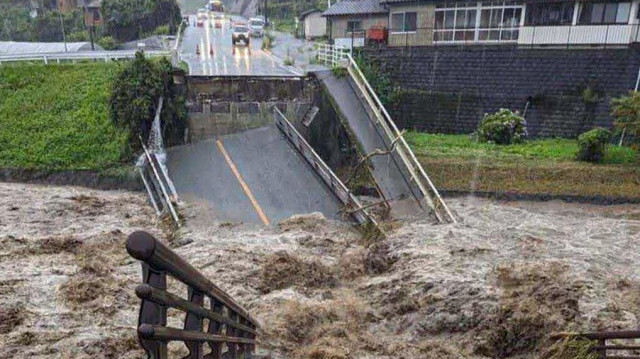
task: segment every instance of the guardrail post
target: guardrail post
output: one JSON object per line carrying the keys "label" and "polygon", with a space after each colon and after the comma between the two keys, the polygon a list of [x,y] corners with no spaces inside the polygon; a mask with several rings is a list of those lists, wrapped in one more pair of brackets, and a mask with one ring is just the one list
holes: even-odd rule
{"label": "guardrail post", "polygon": [[[228,349],[228,354],[230,358],[237,358],[238,350],[238,345],[235,343],[227,343]],[[227,326],[227,336],[232,337],[236,337],[239,335],[237,335],[239,331],[233,327]],[[227,308],[229,317],[233,322],[237,322],[238,316],[234,311],[229,308]]]}
{"label": "guardrail post", "polygon": [[[211,353],[206,356],[205,355],[205,359],[220,359],[222,352],[222,346],[220,343],[216,343],[210,342],[209,345],[211,349]],[[210,320],[208,328],[208,333],[218,335],[220,335],[222,331],[222,324],[216,321]],[[214,312],[222,315],[223,309],[223,304],[218,300],[214,298],[210,298],[211,302],[211,310]]]}
{"label": "guardrail post", "polygon": [[[203,320],[202,318],[191,313],[186,313],[184,328],[185,330],[201,332],[203,329]],[[202,343],[196,342],[185,342],[185,344],[191,353],[183,359],[200,359],[202,356]],[[198,306],[203,306],[204,302],[204,295],[196,291],[189,287],[188,292],[188,300]]]}
{"label": "guardrail post", "polygon": [[[142,300],[140,310],[138,327],[144,324],[166,326],[167,320],[167,307],[153,302],[149,300]],[[143,283],[160,290],[166,290],[167,286],[166,275],[165,271],[156,270],[143,261],[142,266]],[[127,246],[130,253],[139,253],[143,255],[153,251],[155,247],[151,248],[152,236],[145,232],[134,232],[131,236],[131,246]],[[167,359],[167,342],[145,340],[139,335],[139,340],[140,344],[152,359]]]}

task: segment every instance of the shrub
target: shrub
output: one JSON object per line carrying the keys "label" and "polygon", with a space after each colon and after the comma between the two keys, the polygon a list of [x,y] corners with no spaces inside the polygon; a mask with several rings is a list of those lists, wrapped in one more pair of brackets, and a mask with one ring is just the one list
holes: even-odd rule
{"label": "shrub", "polygon": [[114,38],[110,36],[105,36],[98,40],[98,45],[104,49],[107,50],[112,50],[116,48],[117,44]]}
{"label": "shrub", "polygon": [[161,25],[163,26],[158,26],[153,32],[154,35],[168,35],[170,34],[170,30],[169,25]]}
{"label": "shrub", "polygon": [[526,123],[523,117],[520,116],[518,112],[513,112],[508,109],[501,109],[493,114],[486,114],[480,123],[476,133],[477,137],[480,142],[489,142],[504,145],[522,142],[527,133],[526,128]]}
{"label": "shrub", "polygon": [[76,31],[71,33],[66,36],[66,41],[69,42],[81,42],[88,41],[90,40],[90,36],[88,32],[89,31],[83,30],[81,31]]}
{"label": "shrub", "polygon": [[611,132],[603,128],[596,128],[581,134],[578,138],[579,149],[577,155],[577,160],[589,162],[600,162],[604,156],[606,151],[606,147],[611,137]]}
{"label": "shrub", "polygon": [[612,99],[611,103],[612,111],[612,115],[614,118],[614,122],[615,126],[622,129],[626,128],[626,132],[636,136],[640,135],[640,93],[636,92],[630,92],[628,96],[622,96],[618,98]]}
{"label": "shrub", "polygon": [[262,44],[262,48],[263,50],[267,50],[272,49],[275,38],[270,32],[266,32],[266,33],[264,36]]}
{"label": "shrub", "polygon": [[345,78],[348,72],[346,68],[341,66],[340,66],[337,65],[332,67],[332,72],[336,78]]}
{"label": "shrub", "polygon": [[140,136],[146,143],[148,139],[160,96],[165,97],[161,115],[162,131],[163,138],[168,145],[181,143],[186,125],[186,117],[187,113],[184,98],[178,95],[174,88],[173,78],[171,73],[172,67],[168,60],[152,61],[144,57],[143,53],[137,52],[134,61],[126,63],[114,81],[112,96],[110,102],[112,118],[116,125],[129,130],[129,147],[135,152],[141,148],[139,138]]}

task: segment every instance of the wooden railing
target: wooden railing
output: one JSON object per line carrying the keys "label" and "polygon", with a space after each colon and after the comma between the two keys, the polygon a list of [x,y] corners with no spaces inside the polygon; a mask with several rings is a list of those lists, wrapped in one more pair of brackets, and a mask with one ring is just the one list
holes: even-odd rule
{"label": "wooden railing", "polygon": [[[551,337],[558,340],[567,338],[586,339],[591,340],[595,342],[591,349],[592,351],[597,353],[599,359],[640,359],[640,343],[636,342],[640,339],[640,330],[630,330],[628,331],[591,332],[585,333],[554,333]],[[623,341],[634,341],[627,344],[620,343]],[[615,339],[616,343],[607,343]]]}
{"label": "wooden railing", "polygon": [[[137,231],[129,236],[126,245],[129,254],[142,262],[143,283],[136,288],[136,295],[142,300],[139,316],[138,338],[142,347],[150,359],[168,359],[167,342],[178,341],[184,342],[190,353],[184,359],[203,359],[205,343],[210,349],[210,353],[204,357],[212,359],[229,358],[241,358],[245,359],[254,357],[255,343],[259,325],[244,308],[187,262],[166,246],[147,232]],[[167,274],[188,286],[188,298],[184,299],[167,291]],[[167,308],[177,309],[186,313],[183,329],[167,327]],[[207,328],[203,328],[205,318],[209,321]],[[209,305],[205,305],[205,298],[208,298]]]}

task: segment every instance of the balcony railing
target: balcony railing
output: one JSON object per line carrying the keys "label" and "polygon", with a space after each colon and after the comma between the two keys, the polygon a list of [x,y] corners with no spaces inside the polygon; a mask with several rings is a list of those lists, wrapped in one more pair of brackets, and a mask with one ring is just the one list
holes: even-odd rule
{"label": "balcony railing", "polygon": [[[448,29],[429,27],[421,27],[411,31],[401,31],[397,29],[389,29],[388,45],[405,47],[416,46],[497,44],[511,44],[521,46],[622,46],[640,41],[640,24],[625,25],[611,24],[609,25],[574,25],[503,27],[496,28]],[[348,48],[351,43],[352,38],[346,37],[340,39]],[[354,47],[358,46],[358,37],[363,43],[367,36],[354,37]]]}

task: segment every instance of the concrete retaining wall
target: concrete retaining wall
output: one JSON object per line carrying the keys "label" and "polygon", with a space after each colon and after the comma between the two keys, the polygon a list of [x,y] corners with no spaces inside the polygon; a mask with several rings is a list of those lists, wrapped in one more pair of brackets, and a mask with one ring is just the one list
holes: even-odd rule
{"label": "concrete retaining wall", "polygon": [[[610,49],[541,49],[519,48],[511,46],[484,46],[450,47],[441,46],[389,49],[367,49],[364,56],[380,64],[382,72],[388,73],[394,84],[407,91],[399,91],[393,105],[389,106],[393,117],[401,127],[433,132],[454,133],[469,133],[475,130],[479,121],[485,113],[490,113],[502,108],[523,111],[529,101],[526,117],[530,135],[543,137],[550,136],[561,136],[572,137],[596,126],[612,127],[609,100],[633,90],[637,77],[640,64],[640,52],[638,47]],[[584,96],[587,89],[591,92],[590,96]]]}

